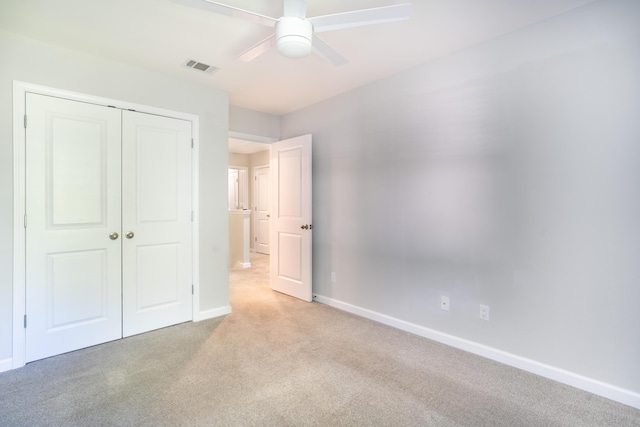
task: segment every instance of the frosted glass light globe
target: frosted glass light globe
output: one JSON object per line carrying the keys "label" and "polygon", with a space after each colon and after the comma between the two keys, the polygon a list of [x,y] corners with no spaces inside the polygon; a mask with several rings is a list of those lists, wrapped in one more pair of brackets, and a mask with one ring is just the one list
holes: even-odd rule
{"label": "frosted glass light globe", "polygon": [[307,56],[311,53],[312,48],[313,28],[311,23],[303,18],[295,17],[283,17],[276,23],[276,42],[278,51],[283,55],[290,58],[301,58]]}

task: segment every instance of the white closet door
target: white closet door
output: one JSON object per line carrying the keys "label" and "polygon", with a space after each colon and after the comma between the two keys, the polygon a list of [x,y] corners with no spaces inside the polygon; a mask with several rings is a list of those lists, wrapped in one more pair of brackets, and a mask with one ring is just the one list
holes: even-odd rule
{"label": "white closet door", "polygon": [[192,316],[191,224],[191,123],[187,121],[123,110],[123,145],[122,160],[123,198],[123,337],[191,320]]}
{"label": "white closet door", "polygon": [[26,94],[26,109],[28,124],[26,131],[26,260],[26,309],[28,326],[26,330],[26,362],[121,338],[121,236],[111,240],[121,228],[120,164],[121,154],[121,125],[120,110],[35,94]]}

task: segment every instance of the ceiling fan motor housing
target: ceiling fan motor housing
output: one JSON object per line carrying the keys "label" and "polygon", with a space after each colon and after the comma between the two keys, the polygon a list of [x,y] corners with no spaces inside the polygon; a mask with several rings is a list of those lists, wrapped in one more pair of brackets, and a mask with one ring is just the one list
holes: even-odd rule
{"label": "ceiling fan motor housing", "polygon": [[282,55],[291,58],[301,58],[310,54],[312,49],[313,27],[311,23],[305,19],[293,16],[283,17],[276,23],[276,42],[278,50]]}

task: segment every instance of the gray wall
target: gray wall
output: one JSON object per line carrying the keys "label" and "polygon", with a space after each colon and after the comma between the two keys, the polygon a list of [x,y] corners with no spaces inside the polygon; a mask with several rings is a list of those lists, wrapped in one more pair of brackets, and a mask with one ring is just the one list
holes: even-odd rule
{"label": "gray wall", "polygon": [[276,139],[280,139],[280,117],[236,106],[229,106],[229,130],[255,136],[267,137]]}
{"label": "gray wall", "polygon": [[12,101],[12,81],[17,80],[77,92],[116,99],[198,115],[200,119],[200,256],[201,311],[229,306],[228,276],[227,179],[228,98],[225,92],[205,86],[189,83],[129,66],[123,63],[116,63],[34,41],[0,30],[0,283],[0,361],[12,357],[12,256],[13,212]]}
{"label": "gray wall", "polygon": [[[282,117],[282,138],[313,133],[314,293],[400,319],[640,393],[640,167],[640,2],[611,0],[593,4]],[[490,322],[478,320],[479,304],[490,305]],[[439,295],[451,297],[451,312],[439,310]],[[330,272],[337,273],[337,283],[331,284]]]}

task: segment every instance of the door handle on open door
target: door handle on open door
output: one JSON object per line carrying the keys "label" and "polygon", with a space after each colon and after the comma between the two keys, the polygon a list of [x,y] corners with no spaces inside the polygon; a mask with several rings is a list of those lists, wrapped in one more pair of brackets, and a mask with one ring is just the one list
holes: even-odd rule
{"label": "door handle on open door", "polygon": [[307,230],[311,230],[313,228],[311,224],[307,225],[307,224],[301,226],[301,229]]}

